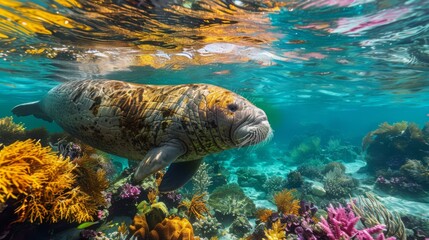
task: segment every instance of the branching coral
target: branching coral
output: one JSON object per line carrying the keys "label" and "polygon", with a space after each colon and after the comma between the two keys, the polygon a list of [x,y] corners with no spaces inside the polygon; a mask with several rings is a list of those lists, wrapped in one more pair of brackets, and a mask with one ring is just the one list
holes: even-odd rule
{"label": "branching coral", "polygon": [[79,186],[74,173],[77,166],[66,159],[59,158],[52,152],[50,147],[42,147],[40,143],[33,140],[27,140],[25,141],[18,141],[10,145],[3,148],[0,152],[0,202],[4,202],[9,199],[14,199],[16,206],[15,212],[18,216],[18,223],[27,220],[31,222],[56,222],[60,220],[75,221],[80,222],[93,220],[98,204]]}
{"label": "branching coral", "polygon": [[192,179],[193,189],[194,193],[197,194],[201,194],[206,193],[209,187],[212,183],[211,178],[208,173],[208,164],[206,163],[202,163],[199,168],[195,174]]}
{"label": "branching coral", "polygon": [[278,209],[278,211],[282,213],[287,215],[289,214],[298,215],[299,210],[300,206],[300,201],[296,199],[295,198],[294,193],[295,195],[297,191],[293,189],[294,190],[288,190],[286,189],[274,195],[274,201]]}
{"label": "branching coral", "polygon": [[[328,238],[331,240],[341,240],[339,239],[347,240],[351,239],[366,240],[374,240],[373,235],[377,235],[377,239],[385,239],[383,232],[386,226],[382,225],[377,225],[370,228],[363,229],[359,230],[355,227],[361,217],[356,216],[352,210],[348,207],[342,207],[341,204],[338,208],[334,208],[331,204],[328,209],[328,218],[326,219],[322,217],[319,224],[327,234]],[[395,240],[394,236],[386,239]]]}
{"label": "branching coral", "polygon": [[185,240],[194,240],[194,234],[193,229],[191,224],[188,220],[184,218],[182,219],[178,217],[171,217],[165,219],[160,223],[156,225],[154,229],[150,231],[149,236],[149,240],[172,240],[176,239]]}
{"label": "branching coral", "polygon": [[267,222],[270,216],[272,215],[273,211],[274,210],[264,208],[260,208],[256,210],[256,217],[259,221],[263,222]]}
{"label": "branching coral", "polygon": [[276,221],[276,223],[275,221],[270,229],[265,229],[264,231],[266,238],[262,238],[265,240],[279,240],[286,239],[286,231],[284,230],[285,226],[281,224],[280,220]]}
{"label": "branching coral", "polygon": [[204,218],[204,214],[208,214],[208,209],[206,205],[206,200],[204,200],[204,198],[206,194],[204,193],[199,195],[194,195],[191,200],[185,200],[180,204],[178,208],[183,207],[187,208],[186,215],[189,217],[194,217],[198,219]]}
{"label": "branching coral", "polygon": [[388,210],[381,202],[376,199],[374,195],[367,193],[366,197],[360,196],[358,197],[356,202],[351,201],[351,207],[355,213],[361,217],[361,221],[363,225],[367,228],[382,224],[386,226],[386,236],[393,236],[398,237],[399,240],[405,240],[406,236],[404,223],[402,222],[401,218],[397,213],[393,213]]}

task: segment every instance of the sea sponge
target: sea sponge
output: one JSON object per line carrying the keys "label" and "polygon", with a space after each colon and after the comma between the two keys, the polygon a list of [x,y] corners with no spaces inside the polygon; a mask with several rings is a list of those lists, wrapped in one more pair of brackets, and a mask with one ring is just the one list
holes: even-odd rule
{"label": "sea sponge", "polygon": [[299,213],[300,205],[300,201],[295,198],[294,194],[298,193],[295,189],[289,190],[286,189],[274,195],[274,201],[278,209],[278,211],[286,215],[298,215]]}
{"label": "sea sponge", "polygon": [[49,147],[42,147],[39,141],[29,140],[24,141],[18,141],[10,145],[3,148],[0,152],[0,202],[4,202],[10,200],[14,203],[10,206],[16,206],[15,212],[18,216],[17,222],[22,222],[26,220],[33,222],[56,222],[60,220],[66,220],[72,222],[77,222],[92,221],[97,209],[98,205],[92,200],[91,196],[86,193],[78,186],[74,172],[77,166],[73,163],[66,159],[59,158]]}
{"label": "sea sponge", "polygon": [[130,228],[130,233],[132,236],[133,237],[137,239],[147,239],[149,235],[149,227],[147,223],[146,218],[144,214],[136,214],[133,219],[133,223],[130,225],[129,230]]}
{"label": "sea sponge", "polygon": [[170,217],[165,219],[160,223],[156,225],[154,229],[150,231],[149,236],[149,240],[194,240],[194,234],[193,229],[191,224],[188,220],[184,218],[174,217]]}

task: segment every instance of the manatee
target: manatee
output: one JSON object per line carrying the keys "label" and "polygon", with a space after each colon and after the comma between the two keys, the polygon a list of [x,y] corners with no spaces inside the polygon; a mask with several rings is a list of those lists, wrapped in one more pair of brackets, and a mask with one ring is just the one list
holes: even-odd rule
{"label": "manatee", "polygon": [[140,161],[133,176],[134,182],[140,182],[146,177],[155,172],[169,166],[159,187],[159,192],[169,192],[181,187],[191,178],[206,155],[224,150],[257,144],[268,139],[273,134],[266,114],[243,97],[226,89],[217,86],[206,84],[160,85],[144,85],[112,80],[82,80],[67,82],[53,88],[39,101],[22,104],[13,108],[12,112],[18,116],[32,115],[50,122],[54,121],[68,133],[87,144],[103,151],[126,158]]}

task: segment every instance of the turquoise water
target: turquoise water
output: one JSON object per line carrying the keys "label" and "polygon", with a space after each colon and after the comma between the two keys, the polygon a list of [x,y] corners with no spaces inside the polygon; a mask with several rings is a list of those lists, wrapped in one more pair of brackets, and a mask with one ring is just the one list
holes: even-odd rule
{"label": "turquoise water", "polygon": [[[134,1],[130,0],[114,1],[50,1],[46,0],[20,1],[14,0],[0,5],[0,117],[12,116],[11,109],[18,104],[38,100],[52,88],[63,82],[84,79],[111,79],[143,84],[172,85],[194,83],[207,83],[220,86],[240,94],[266,112],[274,134],[272,139],[261,147],[233,150],[208,157],[208,163],[218,162],[229,171],[227,182],[237,182],[258,207],[276,209],[268,190],[240,183],[238,169],[255,168],[257,175],[286,177],[288,173],[302,165],[322,166],[331,160],[343,162],[349,175],[359,180],[360,185],[349,194],[354,197],[372,190],[390,210],[420,217],[429,231],[428,180],[423,180],[422,195],[413,195],[400,189],[392,193],[374,185],[377,174],[368,170],[357,171],[368,162],[367,152],[361,151],[363,138],[385,121],[391,124],[403,121],[416,123],[422,129],[429,120],[428,104],[429,100],[429,9],[427,1],[362,0],[284,1],[277,2],[265,1]],[[301,162],[294,162],[292,152],[303,139],[318,137],[320,144],[317,156],[311,155]],[[343,154],[336,159],[325,160],[330,140],[340,140],[339,146],[356,147],[354,159],[345,161]],[[45,127],[50,132],[62,132],[58,125],[30,117],[14,117],[14,121],[24,123],[27,129]],[[231,226],[224,224],[222,231],[229,234],[217,234],[220,239],[239,239],[239,235],[228,232]],[[320,208],[325,208],[328,201],[345,203],[348,194],[341,199],[317,200]],[[427,174],[428,164],[425,154],[420,160]],[[424,152],[429,142],[429,136],[418,150]],[[420,239],[410,230],[408,239]],[[126,160],[111,156],[117,161],[127,166]],[[304,178],[309,183],[324,181]],[[254,227],[256,218],[248,217]],[[390,167],[386,161],[384,171]],[[127,225],[133,216],[128,216]]]}

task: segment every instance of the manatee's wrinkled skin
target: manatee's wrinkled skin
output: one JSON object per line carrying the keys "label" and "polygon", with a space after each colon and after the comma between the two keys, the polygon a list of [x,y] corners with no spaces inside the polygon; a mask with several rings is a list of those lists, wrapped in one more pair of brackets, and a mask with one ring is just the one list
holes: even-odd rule
{"label": "manatee's wrinkled skin", "polygon": [[[36,102],[43,113],[58,124],[68,133],[88,144],[103,151],[134,160],[143,160],[139,167],[140,174],[137,173],[137,180],[141,180],[149,174],[161,169],[171,163],[197,160],[209,154],[231,148],[255,144],[267,138],[272,132],[265,113],[244,98],[230,91],[216,86],[204,84],[191,84],[172,86],[142,85],[110,80],[85,80],[64,83],[54,88],[40,101]],[[28,113],[20,113],[20,105],[13,110],[16,115],[28,115]]]}

